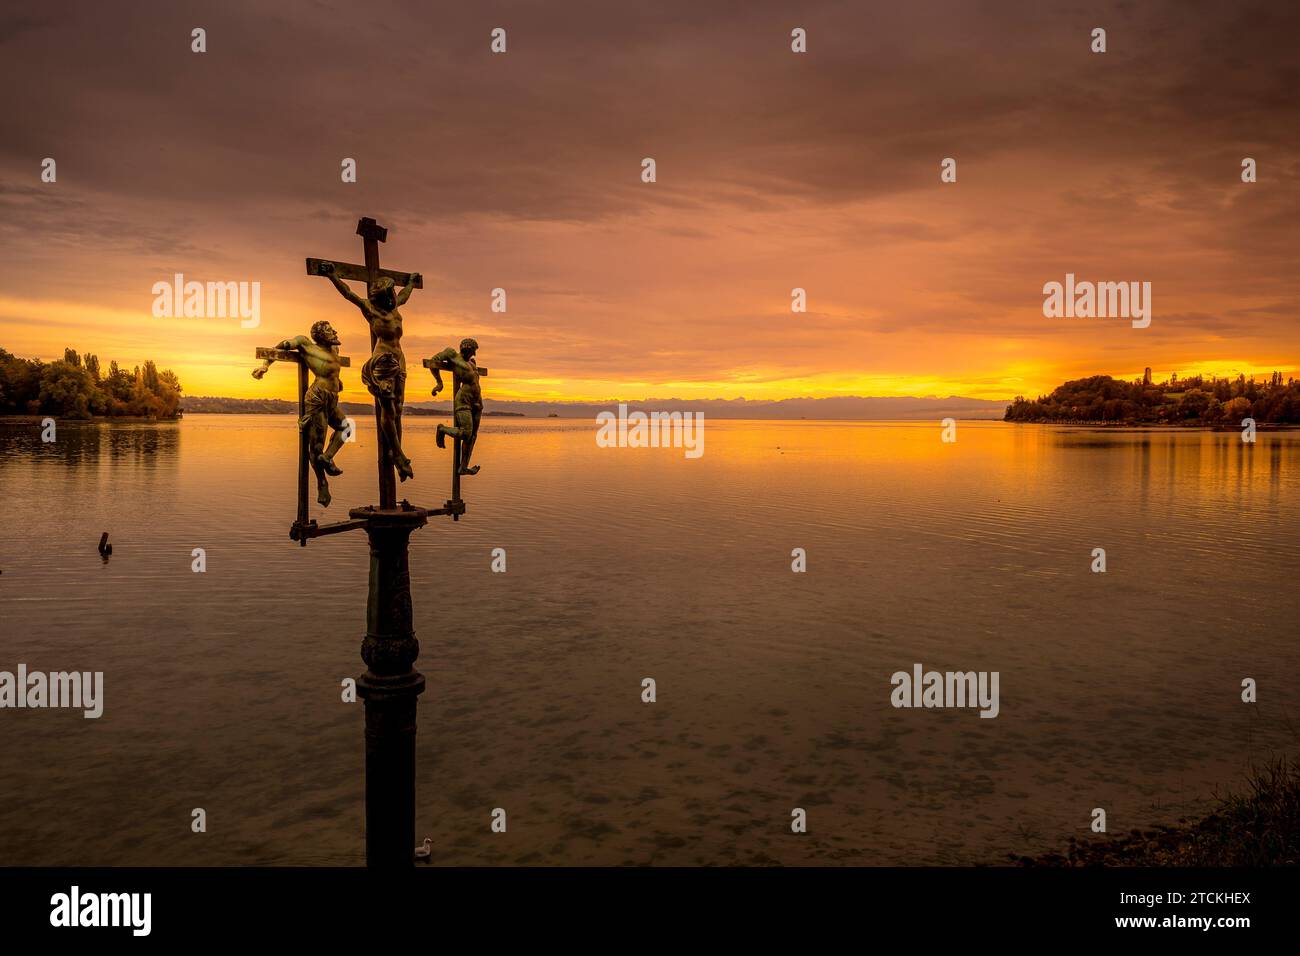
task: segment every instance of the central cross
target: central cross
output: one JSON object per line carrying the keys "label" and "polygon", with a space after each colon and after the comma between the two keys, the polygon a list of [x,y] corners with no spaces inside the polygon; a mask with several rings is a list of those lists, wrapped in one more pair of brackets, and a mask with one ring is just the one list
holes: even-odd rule
{"label": "central cross", "polygon": [[[306,258],[306,270],[308,275],[327,275],[331,269],[334,275],[341,279],[366,283],[367,294],[379,277],[387,277],[400,287],[410,285],[413,273],[382,269],[379,264],[379,243],[386,241],[387,229],[377,224],[375,219],[367,217],[359,219],[356,232],[363,240],[364,265],[313,258]],[[381,435],[378,443],[379,509],[390,509],[397,507],[395,466],[390,451]],[[376,397],[375,404],[377,427],[381,413],[380,401]],[[418,289],[423,287],[422,277],[414,275],[414,286]],[[375,346],[376,337],[372,327],[370,339],[372,352]],[[397,427],[400,438],[400,407],[397,412]]]}

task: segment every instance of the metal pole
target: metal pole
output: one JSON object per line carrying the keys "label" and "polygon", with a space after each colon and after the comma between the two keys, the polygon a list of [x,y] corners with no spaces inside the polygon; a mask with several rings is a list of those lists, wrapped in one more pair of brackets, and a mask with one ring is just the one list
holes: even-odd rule
{"label": "metal pole", "polygon": [[[300,356],[297,363],[298,373],[298,407],[299,447],[298,488],[298,507],[297,522],[299,527],[305,527],[308,520],[307,496],[308,492],[308,460],[309,452],[306,428],[302,427],[305,414],[305,395],[307,388],[308,370],[305,359]],[[305,547],[307,538],[303,537],[300,541],[301,546]]]}
{"label": "metal pole", "polygon": [[[453,447],[452,470],[452,500],[458,503],[461,499],[460,480],[461,440],[455,437]],[[452,373],[453,427],[457,425],[455,417],[455,401],[460,383],[453,368]],[[452,520],[458,520],[459,515],[454,515]]]}
{"label": "metal pole", "polygon": [[381,511],[363,508],[350,511],[352,518],[366,517],[370,548],[370,571],[366,634],[360,652],[368,668],[358,681],[358,694],[365,700],[366,790],[366,864],[371,868],[395,869],[412,867],[415,842],[415,742],[417,699],[425,687],[425,677],[412,667],[420,651],[414,631],[409,571],[409,537],[412,532],[427,523],[427,511],[417,508]]}

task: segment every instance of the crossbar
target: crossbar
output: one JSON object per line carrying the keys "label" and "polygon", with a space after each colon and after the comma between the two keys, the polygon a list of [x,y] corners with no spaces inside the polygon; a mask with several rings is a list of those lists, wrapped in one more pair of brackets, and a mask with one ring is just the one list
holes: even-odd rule
{"label": "crossbar", "polygon": [[[306,270],[308,275],[322,275],[320,265],[326,261],[334,265],[334,274],[342,279],[366,283],[371,280],[366,266],[314,258],[306,258]],[[402,272],[381,268],[376,270],[376,276],[385,276],[393,280],[396,285],[401,287],[411,283],[412,273]],[[415,278],[415,288],[423,289],[423,276]]]}
{"label": "crossbar", "polygon": [[[264,348],[258,347],[254,356],[259,359],[269,359],[284,362],[302,362],[302,353],[296,350],[286,350],[271,348]],[[351,367],[350,358],[346,356],[337,356],[339,363],[342,367]]]}

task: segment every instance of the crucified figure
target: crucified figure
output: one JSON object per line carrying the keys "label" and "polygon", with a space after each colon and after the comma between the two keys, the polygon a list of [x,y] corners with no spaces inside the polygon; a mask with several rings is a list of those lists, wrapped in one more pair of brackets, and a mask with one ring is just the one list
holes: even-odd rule
{"label": "crucified figure", "polygon": [[[465,338],[460,344],[459,350],[449,347],[433,357],[432,362],[451,365],[456,387],[454,391],[454,428],[439,423],[435,441],[440,448],[445,447],[445,435],[461,441],[461,460],[459,464],[459,475],[476,475],[480,468],[469,464],[479,428],[483,408],[478,370],[474,359],[479,344],[472,338]],[[437,382],[431,393],[435,396],[445,387],[439,370],[435,365],[430,367]]]}
{"label": "crucified figure", "polygon": [[407,302],[419,279],[419,273],[411,274],[408,284],[398,292],[391,277],[381,276],[368,288],[368,299],[359,297],[334,272],[334,263],[323,262],[319,272],[329,278],[341,295],[360,310],[368,323],[374,340],[373,352],[362,368],[362,380],[379,403],[378,423],[382,438],[391,453],[391,459],[401,480],[414,477],[410,459],[402,452],[400,436],[400,418],[403,405],[406,374],[406,360],[400,344],[402,333],[402,317],[396,309]]}
{"label": "crucified figure", "polygon": [[[318,502],[323,506],[329,506],[331,497],[326,476],[342,475],[342,471],[332,460],[346,441],[341,432],[346,426],[346,420],[339,411],[339,395],[341,388],[339,351],[340,339],[328,321],[318,321],[312,326],[310,338],[302,335],[280,342],[276,349],[299,352],[302,360],[315,376],[304,398],[305,415],[299,420],[299,428],[306,431],[309,461],[318,481]],[[251,374],[259,381],[266,373],[274,359],[268,358]],[[325,435],[330,427],[334,430],[326,448]]]}

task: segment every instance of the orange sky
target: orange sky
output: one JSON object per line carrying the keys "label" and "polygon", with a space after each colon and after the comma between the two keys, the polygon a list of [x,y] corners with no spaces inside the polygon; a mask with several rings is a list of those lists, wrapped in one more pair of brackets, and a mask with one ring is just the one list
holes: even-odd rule
{"label": "orange sky", "polygon": [[[427,284],[404,308],[411,402],[428,396],[418,360],[470,334],[480,341],[489,398],[546,399],[935,395],[1009,399],[1089,374],[1296,373],[1297,129],[1294,112],[1296,14],[1287,6],[1208,6],[1190,19],[1181,4],[1098,5],[1085,13],[1053,13],[1040,4],[917,3],[894,11],[847,4],[675,4],[480,5],[435,14],[420,4],[376,4],[371,25],[322,3],[277,5],[277,17],[240,1],[221,6],[140,3],[125,14],[85,3],[0,26],[0,67],[14,129],[0,145],[0,224],[7,252],[0,266],[0,346],[21,355],[57,358],[65,345],[131,366],[149,357],[178,372],[188,395],[292,397],[291,374],[252,380],[253,351],[330,318],[354,361],[344,397],[358,399],[368,336],[361,316],[302,266],[305,255],[361,261],[355,219],[369,214],[390,228],[383,264],[423,272]],[[1155,316],[1146,330],[1119,319],[1044,319],[1042,286],[1070,272],[1082,279],[1151,281]],[[261,282],[261,328],[243,330],[236,319],[152,317],[152,284],[180,272],[188,279]],[[206,24],[209,52],[190,53],[189,30]],[[789,52],[790,27],[808,29],[808,54]],[[488,32],[506,26],[508,53],[488,53]],[[1108,53],[1088,52],[1094,25],[1108,27]],[[1241,157],[1259,161],[1259,183],[1240,183]],[[940,183],[939,161],[957,158],[958,183]],[[639,182],[643,156],[657,159],[658,183]],[[808,313],[790,313],[792,287],[807,289]],[[358,160],[358,183],[340,182],[341,158]],[[488,310],[493,287],[507,289],[508,313]],[[44,156],[58,160],[58,182],[39,181]]]}

